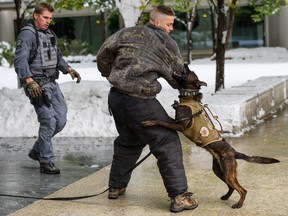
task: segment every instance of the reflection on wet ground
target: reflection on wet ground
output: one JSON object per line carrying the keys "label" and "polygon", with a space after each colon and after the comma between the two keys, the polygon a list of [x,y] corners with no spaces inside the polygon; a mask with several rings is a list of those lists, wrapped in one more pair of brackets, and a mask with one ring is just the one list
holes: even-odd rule
{"label": "reflection on wet ground", "polygon": [[[237,151],[252,155],[266,156],[276,158],[282,161],[276,166],[250,164],[240,160],[238,162],[239,178],[243,184],[249,191],[245,208],[231,212],[230,206],[226,208],[225,204],[221,203],[217,197],[226,191],[226,187],[214,175],[211,170],[212,158],[208,152],[194,145],[186,138],[181,135],[184,157],[184,163],[190,186],[202,201],[201,205],[194,214],[199,215],[287,215],[286,181],[288,173],[287,169],[288,111],[287,106],[282,111],[277,113],[242,136],[237,138],[227,138],[227,140]],[[54,150],[56,157],[56,163],[61,170],[61,175],[52,175],[40,174],[38,164],[27,157],[28,152],[36,138],[0,138],[0,193],[36,196],[45,196],[97,171],[104,166],[111,163],[113,151],[113,138],[55,138],[54,143]],[[143,204],[143,197],[156,196],[162,208],[162,204],[159,200],[156,193],[151,194],[149,190],[141,189],[144,183],[151,187],[155,187],[155,179],[144,178],[140,171],[137,177],[134,173],[135,185],[131,185],[130,193],[139,190],[129,201],[129,196],[122,200],[131,204],[135,201],[134,206],[141,212]],[[0,215],[6,215],[26,206],[36,200],[0,197]],[[137,167],[145,169],[145,177],[148,173],[159,178],[155,160],[150,157],[149,161],[153,164]],[[144,214],[134,214],[141,215],[148,215],[147,211],[161,212],[157,215],[164,215],[163,211],[159,210],[159,206],[153,202],[155,208],[149,203],[145,205],[150,207],[143,210]],[[117,205],[113,205],[112,211],[115,215],[128,206],[121,202]],[[92,208],[96,214],[107,213],[107,204]],[[98,202],[103,203],[109,202],[104,195]],[[161,184],[155,191],[162,188]],[[267,197],[272,201],[266,201]],[[150,179],[149,183],[145,180]],[[95,185],[100,184],[96,181]],[[138,199],[134,199],[135,195]]]}
{"label": "reflection on wet ground", "polygon": [[[61,170],[61,175],[53,175],[41,174],[39,171],[39,163],[30,159],[27,155],[36,138],[20,138],[0,138],[0,162],[0,193],[18,195],[24,195],[40,197],[46,196],[76,181],[97,171],[103,167],[111,163],[113,151],[113,142],[114,138],[53,138],[53,144],[56,164]],[[5,197],[0,197],[0,215],[7,215],[35,201],[30,199],[24,199]]]}

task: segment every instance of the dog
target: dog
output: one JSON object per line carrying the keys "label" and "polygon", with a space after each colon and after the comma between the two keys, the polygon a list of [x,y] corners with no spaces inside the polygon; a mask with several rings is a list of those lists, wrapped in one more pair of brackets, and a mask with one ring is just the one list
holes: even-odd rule
{"label": "dog", "polygon": [[185,136],[199,146],[210,152],[213,158],[213,164],[212,169],[216,176],[226,183],[229,189],[227,193],[220,198],[223,200],[227,200],[235,190],[239,193],[240,197],[239,201],[231,206],[234,209],[241,208],[245,199],[247,192],[239,183],[237,179],[237,164],[236,159],[242,159],[249,162],[265,164],[277,163],[281,161],[273,158],[254,156],[248,156],[245,154],[238,152],[227,142],[222,138],[219,131],[215,129],[214,125],[201,102],[203,96],[201,92],[199,92],[201,86],[208,86],[205,82],[199,80],[196,74],[190,70],[186,63],[184,66],[184,71],[180,74],[174,73],[173,76],[178,83],[180,87],[179,91],[180,93],[179,97],[180,103],[177,101],[172,105],[176,112],[175,119],[171,118],[171,122],[155,121],[156,120],[147,121],[143,121],[142,125],[146,127],[157,126],[161,126],[173,130],[182,132]]}

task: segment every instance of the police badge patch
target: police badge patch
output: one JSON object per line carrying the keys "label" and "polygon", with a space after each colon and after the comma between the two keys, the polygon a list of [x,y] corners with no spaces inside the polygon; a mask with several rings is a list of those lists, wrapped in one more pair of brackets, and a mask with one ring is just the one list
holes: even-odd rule
{"label": "police badge patch", "polygon": [[16,44],[16,48],[21,48],[21,46],[23,42],[23,40],[22,39],[18,39]]}
{"label": "police badge patch", "polygon": [[200,131],[200,135],[203,137],[208,137],[209,135],[209,129],[206,127],[201,127]]}

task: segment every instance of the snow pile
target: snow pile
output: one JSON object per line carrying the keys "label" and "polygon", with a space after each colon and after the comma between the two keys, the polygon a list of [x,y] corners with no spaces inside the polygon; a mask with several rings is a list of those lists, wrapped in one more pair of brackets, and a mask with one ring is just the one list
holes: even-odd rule
{"label": "snow pile", "polygon": [[[65,97],[68,107],[67,125],[62,132],[57,135],[64,137],[111,137],[117,135],[113,118],[109,113],[107,105],[107,98],[110,85],[100,74],[98,70],[95,62],[93,62],[94,56],[87,56],[87,58],[80,56],[73,59],[82,59],[86,63],[74,64],[70,64],[82,75],[82,80],[80,84],[76,84],[75,81],[71,81],[70,75],[65,75],[61,74],[58,81]],[[38,123],[34,110],[22,89],[17,89],[17,77],[14,68],[5,67],[1,66],[0,71],[0,137],[30,137],[37,136],[38,130]],[[231,87],[240,85],[248,81],[264,76],[281,76],[288,75],[288,60],[287,62],[288,51],[284,48],[267,48],[241,49],[229,50],[226,57],[230,56],[231,60],[227,60],[225,64],[225,85],[226,89]],[[208,87],[203,87],[204,99],[215,106],[230,102],[229,97],[223,97],[223,101],[219,101],[213,98],[215,82],[215,61],[211,61],[209,58],[194,61],[189,65],[190,69],[194,70],[200,79],[208,83]],[[171,105],[176,100],[178,100],[178,92],[170,87],[165,80],[159,79],[164,89],[157,97],[163,105],[170,116],[174,117],[174,111]],[[230,122],[238,121],[237,116],[230,116]],[[242,107],[235,105],[234,110],[238,111]],[[220,113],[226,117],[229,113]],[[215,115],[219,115],[216,110]]]}

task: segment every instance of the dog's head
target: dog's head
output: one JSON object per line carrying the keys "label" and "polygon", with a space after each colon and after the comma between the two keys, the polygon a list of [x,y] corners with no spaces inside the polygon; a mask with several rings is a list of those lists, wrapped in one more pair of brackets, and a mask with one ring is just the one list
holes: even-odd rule
{"label": "dog's head", "polygon": [[202,93],[198,92],[201,88],[201,86],[207,86],[207,83],[199,80],[197,75],[192,71],[191,71],[186,63],[184,65],[184,71],[181,73],[173,73],[173,78],[177,81],[179,86],[179,90],[183,89],[191,91],[195,93],[194,100],[200,101],[202,98]]}
{"label": "dog's head", "polygon": [[173,73],[173,78],[178,82],[180,89],[186,89],[198,91],[201,89],[201,86],[207,86],[207,83],[199,80],[197,75],[192,71],[191,71],[186,63],[184,65],[184,71],[181,73]]}

